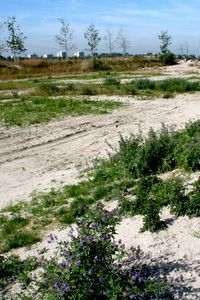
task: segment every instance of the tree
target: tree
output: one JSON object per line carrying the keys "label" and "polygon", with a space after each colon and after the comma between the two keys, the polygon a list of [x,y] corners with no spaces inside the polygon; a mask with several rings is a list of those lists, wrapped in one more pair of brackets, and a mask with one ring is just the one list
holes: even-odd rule
{"label": "tree", "polygon": [[109,49],[109,53],[110,57],[111,57],[113,50],[115,42],[116,44],[116,39],[113,38],[113,33],[111,29],[107,29],[106,34],[104,37],[104,40],[108,49]]}
{"label": "tree", "polygon": [[24,44],[26,38],[21,30],[19,25],[17,25],[16,18],[14,17],[10,17],[6,22],[8,33],[9,31],[9,36],[7,41],[6,42],[7,45],[11,52],[13,56],[14,60],[16,60],[17,55],[21,54],[22,52],[26,51]]}
{"label": "tree", "polygon": [[120,29],[118,33],[117,40],[117,41],[119,45],[122,50],[123,57],[124,55],[125,57],[126,52],[127,54],[127,49],[129,45],[129,42],[126,35],[126,31],[124,29]]}
{"label": "tree", "polygon": [[84,34],[85,39],[87,39],[87,42],[89,47],[88,51],[89,50],[92,56],[93,58],[96,51],[97,51],[97,47],[99,43],[101,40],[101,38],[99,32],[95,27],[94,24],[90,24],[88,28]]}
{"label": "tree", "polygon": [[63,18],[58,19],[60,22],[61,23],[60,34],[55,36],[55,39],[56,41],[62,48],[66,53],[66,58],[68,58],[69,51],[76,47],[75,46],[72,42],[73,38],[73,32],[70,28],[70,23],[69,23]]}
{"label": "tree", "polygon": [[169,49],[169,48],[171,44],[171,35],[166,31],[161,31],[160,35],[158,36],[161,41],[160,47],[161,55],[160,53],[160,58],[161,62],[165,65],[171,65],[176,64],[175,56],[174,55]]}
{"label": "tree", "polygon": [[161,42],[160,48],[161,54],[162,55],[166,55],[164,54],[170,53],[169,47],[171,46],[171,35],[168,34],[168,31],[161,31],[160,35],[158,36]]}
{"label": "tree", "polygon": [[[3,53],[6,49],[6,45],[5,42],[1,41],[0,42],[0,55],[1,57]],[[1,22],[0,25],[0,32],[2,32],[4,28],[5,24],[5,22]]]}

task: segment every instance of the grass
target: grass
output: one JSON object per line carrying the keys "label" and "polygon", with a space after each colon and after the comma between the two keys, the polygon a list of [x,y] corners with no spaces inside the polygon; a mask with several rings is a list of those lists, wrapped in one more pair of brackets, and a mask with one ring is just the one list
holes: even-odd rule
{"label": "grass", "polygon": [[104,114],[108,113],[112,110],[120,107],[122,103],[111,101],[94,101],[86,99],[68,99],[61,97],[56,98],[44,97],[25,97],[25,96],[20,99],[13,99],[12,101],[8,101],[0,102],[0,123],[7,126],[16,126],[36,124],[41,123],[48,122],[53,119],[60,117],[67,116],[83,115],[88,114]]}
{"label": "grass", "polygon": [[0,91],[12,90],[19,91],[17,90],[22,90],[30,88],[37,87],[37,80],[36,83],[33,79],[33,81],[25,79],[26,80],[9,81],[1,82],[0,89]]}
{"label": "grass", "polygon": [[155,81],[150,79],[135,79],[125,83],[121,83],[123,77],[119,76],[107,76],[98,83],[92,82],[91,83],[85,82],[87,83],[82,82],[76,83],[76,81],[69,83],[60,82],[54,83],[44,84],[40,86],[40,92],[45,92],[50,95],[58,95],[61,93],[68,95],[72,94],[77,95],[99,95],[103,94],[110,95],[136,95],[139,97],[147,96],[152,98],[153,97],[163,96],[163,97],[167,98],[166,94],[167,95],[172,95],[182,93],[200,91],[200,85],[199,81],[192,81],[180,78],[172,78],[163,80],[159,80]]}
{"label": "grass", "polygon": [[34,96],[41,97],[54,96],[58,97],[69,96],[73,97],[83,95],[118,95],[122,96],[127,95],[133,95],[143,99],[149,98],[162,97],[166,99],[174,97],[174,94],[200,91],[200,86],[199,79],[189,78],[187,80],[182,78],[173,78],[161,80],[153,80],[152,74],[137,72],[137,70],[131,72],[126,70],[125,72],[113,71],[106,71],[97,71],[86,74],[76,74],[53,76],[41,76],[36,78],[20,80],[2,82],[0,88],[1,92],[0,99],[10,99],[11,96],[4,92],[8,91],[12,94],[12,98],[16,99],[20,98],[19,93],[24,90],[27,94],[27,97]]}
{"label": "grass", "polygon": [[6,252],[12,249],[21,247],[31,245],[39,241],[40,241],[40,237],[37,232],[33,232],[31,229],[30,224],[30,220],[19,215],[15,215],[13,216],[8,218],[4,217],[1,218],[2,223],[0,231],[1,244],[0,242],[2,252]]}

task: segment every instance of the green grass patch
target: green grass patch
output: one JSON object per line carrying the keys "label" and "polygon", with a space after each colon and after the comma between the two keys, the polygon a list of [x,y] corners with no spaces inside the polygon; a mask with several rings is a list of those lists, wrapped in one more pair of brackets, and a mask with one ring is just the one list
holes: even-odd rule
{"label": "green grass patch", "polygon": [[1,216],[2,219],[4,217],[3,223],[1,224],[0,233],[0,251],[2,252],[6,252],[10,250],[11,249],[30,245],[34,244],[40,240],[40,239],[39,235],[35,232],[27,228],[30,226],[30,220],[19,215],[13,215],[15,216],[11,216],[8,218]]}
{"label": "green grass patch", "polygon": [[36,82],[32,80],[17,80],[15,81],[2,81],[0,85],[0,91],[13,90],[21,90],[29,88],[37,87],[37,80]]}
{"label": "green grass patch", "polygon": [[7,126],[16,126],[36,124],[41,123],[48,122],[52,119],[65,116],[70,116],[92,114],[104,114],[108,113],[112,110],[120,107],[123,104],[118,102],[105,100],[103,101],[96,101],[85,99],[66,99],[62,97],[57,98],[41,97],[24,97],[21,99],[17,99],[12,101],[4,102],[0,102],[0,123]]}
{"label": "green grass patch", "polygon": [[122,85],[123,90],[125,94],[129,94],[133,95],[144,96],[152,97],[159,96],[163,95],[164,98],[169,98],[173,97],[174,94],[183,93],[188,93],[193,92],[200,91],[200,83],[198,80],[194,81],[188,80],[181,78],[172,78],[161,80],[157,80],[155,81],[147,78],[143,79],[139,79],[133,80],[127,83]]}

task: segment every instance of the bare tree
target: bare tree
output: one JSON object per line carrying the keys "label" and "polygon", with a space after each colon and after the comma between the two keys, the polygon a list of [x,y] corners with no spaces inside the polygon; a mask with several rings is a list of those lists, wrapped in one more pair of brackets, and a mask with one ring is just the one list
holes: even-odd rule
{"label": "bare tree", "polygon": [[[0,41],[0,55],[1,57],[3,53],[6,49],[6,42],[2,41],[1,39]],[[5,22],[0,22],[0,33],[4,30]]]}
{"label": "bare tree", "polygon": [[129,44],[129,40],[128,42],[126,30],[122,29],[120,29],[118,33],[117,40],[118,43],[120,48],[122,49],[122,53],[124,57],[126,55]]}
{"label": "bare tree", "polygon": [[84,34],[85,39],[87,39],[87,42],[89,47],[88,51],[89,50],[92,56],[93,58],[96,51],[97,51],[97,47],[99,43],[101,40],[101,38],[99,32],[95,27],[94,24],[90,24],[88,28]]}
{"label": "bare tree", "polygon": [[7,27],[9,34],[9,36],[6,42],[7,46],[10,50],[13,56],[14,60],[16,60],[17,56],[18,55],[25,51],[26,51],[24,44],[26,38],[21,30],[19,25],[17,24],[16,19],[15,17],[10,17],[6,22]]}
{"label": "bare tree", "polygon": [[117,40],[118,39],[114,38],[114,34],[112,30],[109,27],[106,32],[106,35],[104,36],[104,40],[107,48],[109,49],[109,53],[110,57],[111,57],[114,47],[115,43],[116,45]]}
{"label": "bare tree", "polygon": [[66,53],[66,58],[68,58],[69,52],[71,50],[75,48],[75,46],[72,42],[73,38],[73,32],[70,27],[70,23],[69,23],[63,18],[61,18],[57,20],[61,21],[59,22],[61,23],[60,34],[55,36],[55,39],[56,41],[62,48]]}

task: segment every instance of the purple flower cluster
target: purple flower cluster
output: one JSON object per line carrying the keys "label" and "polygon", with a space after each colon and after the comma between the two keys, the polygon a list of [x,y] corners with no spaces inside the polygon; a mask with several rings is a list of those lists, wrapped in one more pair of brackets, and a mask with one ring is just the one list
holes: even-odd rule
{"label": "purple flower cluster", "polygon": [[[141,263],[142,253],[139,247],[127,250],[121,240],[114,242],[115,226],[120,220],[119,216],[116,210],[111,212],[104,210],[102,206],[98,205],[95,209],[91,210],[83,219],[78,221],[77,234],[72,228],[70,231],[71,242],[65,242],[61,243],[61,250],[62,262],[60,256],[47,264],[44,274],[46,286],[43,289],[45,296],[54,294],[56,299],[103,299],[107,300],[111,299],[149,299],[154,296],[153,290],[156,290],[156,296],[163,293],[166,284],[166,280],[157,280],[149,276],[145,273]],[[50,240],[54,241],[56,236],[50,235]]]}

